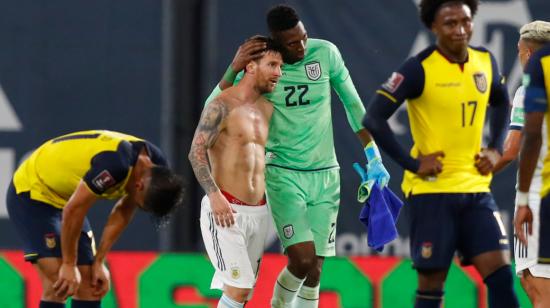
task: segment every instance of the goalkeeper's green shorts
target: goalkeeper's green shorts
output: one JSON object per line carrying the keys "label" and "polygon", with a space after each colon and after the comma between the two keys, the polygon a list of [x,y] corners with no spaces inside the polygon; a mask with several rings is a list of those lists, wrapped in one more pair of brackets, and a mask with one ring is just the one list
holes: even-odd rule
{"label": "goalkeeper's green shorts", "polygon": [[340,182],[339,167],[320,171],[298,171],[267,165],[265,174],[267,198],[277,232],[285,250],[290,246],[303,242],[314,241],[317,256],[335,256],[336,225],[340,199]]}

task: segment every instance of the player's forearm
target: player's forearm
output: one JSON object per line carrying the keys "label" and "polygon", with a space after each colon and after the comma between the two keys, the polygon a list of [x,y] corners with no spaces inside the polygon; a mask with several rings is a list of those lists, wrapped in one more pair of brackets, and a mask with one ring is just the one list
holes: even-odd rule
{"label": "player's forearm", "polygon": [[214,180],[211,174],[206,154],[207,150],[206,146],[196,145],[198,144],[193,144],[190,152],[188,157],[197,180],[203,189],[207,194],[218,191],[219,189]]}
{"label": "player's forearm", "polygon": [[419,161],[410,156],[408,152],[398,143],[387,121],[397,109],[399,105],[389,101],[381,95],[376,94],[370,104],[364,119],[363,120],[363,125],[370,133],[380,148],[385,152],[398,164],[405,169],[416,173],[420,165]]}
{"label": "player's forearm", "polygon": [[508,134],[504,143],[504,147],[503,154],[501,158],[495,166],[493,170],[493,174],[499,172],[506,167],[506,166],[517,158],[519,154],[519,148],[521,140],[521,131],[517,130],[510,130]]}
{"label": "player's forearm", "polygon": [[95,258],[95,262],[104,262],[106,256],[127,226],[132,219],[136,211],[136,206],[130,203],[127,197],[119,200],[113,209],[104,228],[99,246]]}
{"label": "player's forearm", "polygon": [[63,211],[61,235],[62,261],[63,263],[72,265],[76,265],[77,259],[78,243],[81,233],[82,226],[85,218],[85,212],[83,216],[78,210],[72,210],[73,207],[68,205]]}
{"label": "player's forearm", "polygon": [[531,181],[537,162],[542,142],[542,137],[540,132],[525,132],[524,141],[521,150],[520,156],[519,169],[518,190],[524,192],[528,192],[530,188]]}
{"label": "player's forearm", "polygon": [[363,128],[356,132],[356,133],[363,147],[365,147],[373,140],[370,133],[364,128]]}

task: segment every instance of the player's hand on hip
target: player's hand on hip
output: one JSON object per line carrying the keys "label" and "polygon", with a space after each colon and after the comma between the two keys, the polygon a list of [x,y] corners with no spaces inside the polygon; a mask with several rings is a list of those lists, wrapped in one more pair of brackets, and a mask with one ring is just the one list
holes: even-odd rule
{"label": "player's hand on hip", "polygon": [[483,175],[487,175],[492,172],[497,163],[501,159],[501,154],[495,149],[487,148],[483,148],[479,153],[475,155],[475,165],[479,173]]}
{"label": "player's hand on hip", "polygon": [[66,264],[62,264],[60,268],[58,273],[58,277],[57,281],[53,284],[54,291],[56,296],[65,299],[70,296],[73,296],[77,291],[81,281],[81,275],[76,265]]}
{"label": "player's hand on hip", "polygon": [[239,48],[232,62],[231,66],[234,72],[239,72],[243,70],[249,62],[258,58],[262,57],[265,52],[266,46],[267,48],[265,37],[260,35],[256,35],[246,40]]}
{"label": "player's hand on hip", "polygon": [[94,289],[93,294],[94,296],[103,297],[106,295],[110,288],[110,275],[109,271],[103,262],[94,262],[92,265],[92,278],[91,285]]}
{"label": "player's hand on hip", "polygon": [[420,163],[419,168],[416,173],[418,176],[425,178],[433,177],[442,172],[443,166],[441,160],[445,155],[443,151],[439,151],[424,155],[419,152],[417,159]]}
{"label": "player's hand on hip", "polygon": [[233,225],[235,221],[234,222],[234,217],[233,213],[237,213],[233,209],[230,204],[222,193],[218,189],[218,191],[210,193],[208,196],[210,200],[211,209],[214,216],[215,223],[220,226],[225,227],[229,227]]}
{"label": "player's hand on hip", "polygon": [[527,238],[525,232],[524,224],[527,224],[527,230],[529,235],[533,234],[532,233],[532,227],[533,217],[530,207],[523,205],[525,206],[518,206],[516,212],[514,216],[514,225],[515,233],[519,240],[527,247]]}

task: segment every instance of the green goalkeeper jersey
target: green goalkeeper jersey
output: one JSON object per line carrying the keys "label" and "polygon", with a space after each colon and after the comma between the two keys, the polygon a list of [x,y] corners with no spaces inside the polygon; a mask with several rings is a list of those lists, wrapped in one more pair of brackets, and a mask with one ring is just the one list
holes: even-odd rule
{"label": "green goalkeeper jersey", "polygon": [[[270,123],[268,142],[266,146],[266,164],[290,169],[311,171],[338,167],[334,146],[331,113],[331,86],[336,91],[344,105],[348,120],[352,128],[356,132],[362,128],[361,121],[365,113],[365,109],[354,86],[348,71],[337,47],[329,41],[309,38],[307,42],[307,50],[303,60],[292,64],[284,64],[282,70],[282,76],[274,91],[265,96],[274,104],[274,110]],[[241,71],[235,82],[239,81],[242,77]]]}
{"label": "green goalkeeper jersey", "polygon": [[301,170],[315,170],[329,168],[338,166],[335,151],[333,137],[333,128],[331,114],[331,85],[344,104],[349,123],[354,131],[361,129],[361,121],[365,113],[365,109],[359,97],[339,51],[335,45],[328,41],[317,39],[308,39],[306,53],[304,59],[294,64],[284,64],[282,76],[274,91],[266,96],[274,105],[274,110],[270,124],[268,142],[266,148],[266,164]]}

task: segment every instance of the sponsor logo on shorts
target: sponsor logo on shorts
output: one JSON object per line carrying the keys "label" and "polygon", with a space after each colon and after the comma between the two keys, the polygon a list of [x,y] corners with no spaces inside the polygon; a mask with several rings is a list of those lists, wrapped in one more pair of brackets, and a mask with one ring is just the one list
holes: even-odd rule
{"label": "sponsor logo on shorts", "polygon": [[320,63],[318,62],[311,62],[307,64],[305,64],[305,68],[306,74],[309,79],[314,81],[318,80],[321,76],[321,70]]}
{"label": "sponsor logo on shorts", "polygon": [[421,253],[421,254],[424,259],[428,259],[431,258],[432,254],[432,243],[430,242],[425,242],[422,244]]}
{"label": "sponsor logo on shorts", "polygon": [[397,72],[393,72],[389,79],[383,84],[382,83],[382,88],[383,88],[391,93],[394,93],[399,87],[405,78],[403,75]]}
{"label": "sponsor logo on shorts", "polygon": [[240,277],[240,269],[237,267],[232,267],[231,270],[231,275],[232,279],[239,279]]}
{"label": "sponsor logo on shorts", "polygon": [[331,231],[329,235],[328,243],[331,244],[335,243],[335,239],[336,223],[331,223]]}
{"label": "sponsor logo on shorts", "polygon": [[285,225],[283,228],[283,232],[286,239],[291,239],[289,238],[293,237],[294,233],[293,225],[289,224],[290,225]]}
{"label": "sponsor logo on shorts", "polygon": [[56,247],[56,241],[55,234],[53,233],[48,233],[50,234],[45,234],[44,239],[45,239],[45,243],[47,248],[52,249]]}
{"label": "sponsor logo on shorts", "polygon": [[487,80],[485,74],[482,72],[478,72],[473,75],[477,90],[482,93],[485,93],[487,90]]}
{"label": "sponsor logo on shorts", "polygon": [[114,178],[109,172],[108,170],[103,170],[101,173],[92,180],[92,184],[100,191],[104,191],[113,186],[116,182]]}

